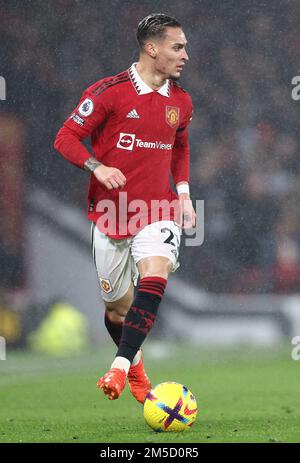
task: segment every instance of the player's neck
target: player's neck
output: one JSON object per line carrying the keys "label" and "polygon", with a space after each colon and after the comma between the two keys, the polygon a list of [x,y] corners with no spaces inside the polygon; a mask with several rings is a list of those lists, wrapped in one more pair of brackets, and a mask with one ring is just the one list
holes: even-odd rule
{"label": "player's neck", "polygon": [[139,61],[136,65],[136,69],[141,78],[148,86],[154,90],[159,90],[165,83],[167,79],[159,73],[152,69],[148,66],[143,63],[144,62]]}

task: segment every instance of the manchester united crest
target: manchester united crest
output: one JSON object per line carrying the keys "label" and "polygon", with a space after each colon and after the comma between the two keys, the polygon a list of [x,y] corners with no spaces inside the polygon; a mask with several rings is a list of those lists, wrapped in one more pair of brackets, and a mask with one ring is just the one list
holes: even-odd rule
{"label": "manchester united crest", "polygon": [[166,106],[166,122],[173,128],[177,126],[179,122],[179,114],[180,110],[178,107]]}
{"label": "manchester united crest", "polygon": [[112,287],[110,281],[111,280],[100,278],[100,284],[103,291],[103,292],[108,293],[110,293],[112,291]]}

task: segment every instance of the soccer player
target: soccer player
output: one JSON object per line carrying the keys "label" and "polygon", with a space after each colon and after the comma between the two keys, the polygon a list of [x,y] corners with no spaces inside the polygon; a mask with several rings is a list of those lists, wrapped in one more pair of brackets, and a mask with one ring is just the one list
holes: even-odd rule
{"label": "soccer player", "polygon": [[[139,46],[139,60],[128,69],[114,76],[102,79],[85,90],[79,103],[57,134],[54,146],[68,161],[91,173],[88,200],[88,217],[92,222],[92,237],[93,253],[105,308],[105,325],[118,349],[109,371],[96,383],[111,400],[118,398],[125,386],[127,377],[131,393],[142,404],[152,386],[144,368],[141,347],[155,321],[159,305],[163,297],[169,273],[176,270],[182,228],[191,228],[195,226],[195,214],[189,194],[189,158],[188,125],[192,117],[192,102],[190,97],[177,83],[188,57],[186,50],[186,38],[179,21],[164,14],[151,14],[140,22],[137,29],[137,39]],[[81,141],[91,135],[92,155],[85,147]],[[180,208],[160,207],[158,203],[171,204],[176,200]],[[176,186],[177,194],[171,188],[170,173]],[[139,276],[139,282],[135,296],[133,290]],[[139,222],[134,218],[139,208]]]}

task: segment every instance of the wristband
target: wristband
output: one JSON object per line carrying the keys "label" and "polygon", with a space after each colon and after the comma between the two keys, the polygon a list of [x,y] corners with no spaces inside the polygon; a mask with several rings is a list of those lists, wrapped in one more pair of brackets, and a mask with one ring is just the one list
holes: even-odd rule
{"label": "wristband", "polygon": [[189,184],[185,183],[182,184],[180,184],[176,186],[177,191],[178,195],[182,194],[183,193],[187,193],[189,196],[190,194]]}

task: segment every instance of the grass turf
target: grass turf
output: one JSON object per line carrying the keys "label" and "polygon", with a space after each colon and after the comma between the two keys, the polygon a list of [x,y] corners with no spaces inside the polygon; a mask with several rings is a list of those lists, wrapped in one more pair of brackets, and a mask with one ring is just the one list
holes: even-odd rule
{"label": "grass turf", "polygon": [[291,346],[284,346],[278,350],[245,348],[234,350],[221,348],[212,350],[204,347],[165,345],[148,342],[144,350],[144,359],[153,384],[170,380],[182,383],[189,387],[196,397],[199,408],[196,424],[188,431],[183,433],[155,433],[144,423],[142,406],[132,398],[127,387],[119,400],[110,401],[95,386],[97,380],[107,369],[113,356],[113,347],[106,347],[69,358],[56,359],[25,352],[8,352],[6,361],[0,361],[0,442],[101,442],[110,443],[122,442],[165,443],[238,442],[300,442],[300,363],[291,359]]}

